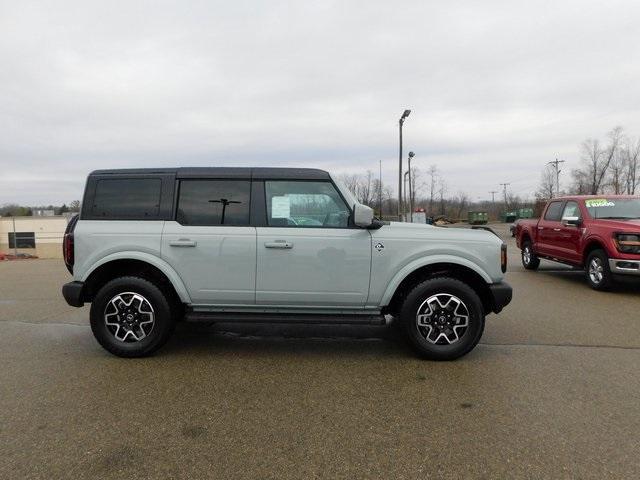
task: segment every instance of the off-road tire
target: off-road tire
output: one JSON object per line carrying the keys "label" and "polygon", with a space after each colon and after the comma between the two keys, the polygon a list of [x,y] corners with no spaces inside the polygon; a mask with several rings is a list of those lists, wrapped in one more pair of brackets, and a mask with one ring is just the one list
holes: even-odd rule
{"label": "off-road tire", "polygon": [[[478,343],[484,330],[485,316],[481,300],[475,291],[465,283],[457,279],[446,277],[435,277],[424,281],[413,288],[405,298],[401,307],[400,316],[408,342],[420,357],[425,359],[443,361],[455,360],[470,352]],[[428,341],[425,337],[425,328],[418,325],[418,314],[428,299],[441,294],[453,296],[462,301],[468,313],[468,327],[460,335],[458,340],[450,344],[435,344]]]}
{"label": "off-road tire", "polygon": [[[170,337],[175,327],[177,309],[171,296],[153,283],[145,279],[132,276],[127,276],[114,279],[105,284],[96,294],[91,305],[90,316],[91,329],[96,339],[101,346],[114,355],[127,358],[149,356],[164,345]],[[112,299],[125,292],[138,294],[148,302],[153,310],[153,325],[148,335],[138,341],[122,341],[117,338],[105,322],[105,310]]]}

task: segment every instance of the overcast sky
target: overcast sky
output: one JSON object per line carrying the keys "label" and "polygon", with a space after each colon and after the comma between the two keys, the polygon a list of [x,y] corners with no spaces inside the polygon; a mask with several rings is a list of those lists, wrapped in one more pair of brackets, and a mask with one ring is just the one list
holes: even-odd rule
{"label": "overcast sky", "polygon": [[603,137],[614,125],[622,125],[630,135],[640,136],[640,1],[383,1],[162,1],[40,2],[0,0],[0,203],[44,204],[68,202],[80,198],[87,173],[96,168],[170,166],[309,166],[350,173],[376,169],[382,159],[384,181],[397,182],[397,119],[405,107],[414,110],[405,124],[405,149],[417,153],[413,164],[422,170],[436,163],[446,179],[450,193],[466,190],[473,200],[489,198],[500,182],[510,182],[513,192],[525,195],[535,190],[544,163],[557,157],[566,159],[565,172],[579,161],[578,145],[585,137]]}

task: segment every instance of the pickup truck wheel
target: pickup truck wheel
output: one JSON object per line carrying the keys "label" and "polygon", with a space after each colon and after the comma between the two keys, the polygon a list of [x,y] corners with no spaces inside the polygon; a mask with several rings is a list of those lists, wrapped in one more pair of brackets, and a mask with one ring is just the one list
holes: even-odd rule
{"label": "pickup truck wheel", "polygon": [[528,241],[523,242],[521,253],[522,263],[525,269],[532,270],[536,270],[539,266],[540,260],[535,254],[532,247],[531,242],[527,240]]}
{"label": "pickup truck wheel", "polygon": [[480,339],[484,328],[484,313],[481,300],[472,288],[457,279],[445,277],[437,277],[425,281],[416,286],[407,296],[403,303],[400,315],[410,344],[420,356],[433,360],[454,360],[466,354],[474,348]]}
{"label": "pickup truck wheel", "polygon": [[169,299],[159,287],[144,279],[136,277],[122,277],[110,281],[99,290],[92,303],[90,313],[90,322],[93,333],[99,344],[112,354],[122,357],[140,357],[149,355],[165,344],[174,329],[175,321]]}
{"label": "pickup truck wheel", "polygon": [[600,249],[591,252],[587,258],[586,267],[586,276],[588,282],[592,289],[602,291],[607,290],[611,287],[613,279],[609,267],[608,257],[604,251]]}

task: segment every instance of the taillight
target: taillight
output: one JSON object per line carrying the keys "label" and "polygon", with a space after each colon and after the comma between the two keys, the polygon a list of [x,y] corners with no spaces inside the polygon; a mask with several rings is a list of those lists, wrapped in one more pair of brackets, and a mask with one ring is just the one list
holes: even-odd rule
{"label": "taillight", "polygon": [[503,273],[505,273],[507,269],[507,246],[504,242],[501,247],[501,269]]}
{"label": "taillight", "polygon": [[66,228],[63,239],[63,256],[65,264],[69,272],[73,275],[74,255],[74,230],[79,217],[80,216],[76,215],[71,218]]}
{"label": "taillight", "polygon": [[63,256],[65,264],[69,272],[73,274],[74,256],[74,238],[73,233],[68,233],[64,235],[63,246]]}

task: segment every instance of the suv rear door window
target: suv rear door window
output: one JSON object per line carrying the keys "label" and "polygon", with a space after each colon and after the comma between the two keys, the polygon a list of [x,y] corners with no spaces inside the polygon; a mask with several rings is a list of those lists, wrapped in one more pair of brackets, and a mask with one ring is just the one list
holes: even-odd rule
{"label": "suv rear door window", "polygon": [[545,214],[544,219],[548,221],[560,221],[562,210],[563,202],[559,201],[551,202],[547,209]]}
{"label": "suv rear door window", "polygon": [[249,225],[250,219],[250,180],[181,180],[180,185],[177,214],[177,221],[183,225],[205,226],[226,225]]}
{"label": "suv rear door window", "polygon": [[161,178],[102,179],[97,182],[93,205],[91,211],[92,216],[99,218],[112,219],[138,219],[158,217],[159,213],[161,192]]}
{"label": "suv rear door window", "polygon": [[328,182],[304,181],[266,181],[265,185],[267,208],[267,221],[269,226],[282,226],[312,228],[347,228],[350,211],[332,183]]}

